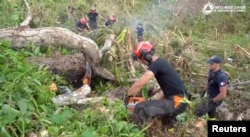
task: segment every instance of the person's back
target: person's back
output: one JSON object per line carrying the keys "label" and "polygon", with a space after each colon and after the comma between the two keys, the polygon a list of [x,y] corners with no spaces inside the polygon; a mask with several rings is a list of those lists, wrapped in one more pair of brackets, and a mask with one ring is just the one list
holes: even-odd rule
{"label": "person's back", "polygon": [[80,20],[78,20],[76,24],[77,27],[82,29],[83,26]]}
{"label": "person's back", "polygon": [[183,94],[184,90],[184,85],[178,73],[177,72],[170,63],[166,60],[159,58],[158,59],[150,64],[148,70],[152,71],[155,75],[155,77],[160,86],[164,93],[164,94],[166,97],[175,95],[179,94]]}
{"label": "person's back", "polygon": [[148,66],[148,70],[129,88],[128,93],[128,97],[136,95],[140,90],[145,85],[149,82],[149,80],[155,77],[161,88],[160,93],[163,95],[159,98],[149,98],[151,99],[137,104],[134,109],[133,116],[132,116],[136,124],[143,124],[150,118],[157,116],[161,116],[165,119],[169,119],[170,124],[164,120],[163,121],[164,124],[167,123],[167,125],[174,126],[170,123],[174,122],[176,116],[182,113],[186,110],[187,104],[181,101],[184,97],[186,92],[185,91],[184,85],[179,75],[172,65],[168,61],[158,57],[158,56],[154,55],[154,50],[153,46],[150,42],[146,41],[141,42],[137,43],[134,49],[132,56],[134,60],[140,60],[141,63]]}
{"label": "person's back", "polygon": [[110,20],[106,20],[104,23],[104,27],[106,27],[110,25],[111,24]]}
{"label": "person's back", "polygon": [[136,28],[137,36],[138,42],[142,41],[143,40],[143,36],[144,30],[141,23],[140,22]]}
{"label": "person's back", "polygon": [[143,36],[143,34],[144,30],[142,26],[137,26],[136,31],[137,29],[137,35],[139,36]]}
{"label": "person's back", "polygon": [[77,30],[82,31],[89,31],[89,29],[87,25],[87,20],[85,18],[81,18],[83,19],[78,20],[76,24],[77,28]]}
{"label": "person's back", "polygon": [[110,16],[104,23],[104,27],[107,27],[111,25],[116,22],[116,18],[113,14],[113,16]]}

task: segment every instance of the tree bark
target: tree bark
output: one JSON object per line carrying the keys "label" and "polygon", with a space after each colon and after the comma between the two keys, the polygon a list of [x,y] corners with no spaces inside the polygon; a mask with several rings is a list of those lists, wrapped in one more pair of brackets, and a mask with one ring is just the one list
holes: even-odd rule
{"label": "tree bark", "polygon": [[27,10],[27,15],[25,19],[20,25],[21,26],[28,26],[30,22],[32,19],[32,11],[30,7],[28,2],[25,0],[24,0],[26,7],[28,11]]}
{"label": "tree bark", "polygon": [[59,75],[66,78],[75,88],[78,88],[82,86],[83,85],[82,80],[83,76],[87,73],[86,68],[87,67],[86,60],[83,55],[84,54],[78,53],[71,55],[62,55],[59,53],[55,53],[52,57],[48,58],[42,57],[30,57],[26,58],[26,61],[31,64],[34,65],[42,65],[46,68],[51,72]]}
{"label": "tree bark", "polygon": [[230,84],[229,86],[232,87],[241,86],[250,84],[250,80],[246,81],[240,82]]}
{"label": "tree bark", "polygon": [[23,26],[19,27],[0,29],[0,40],[7,40],[11,42],[11,47],[18,48],[22,48],[26,47],[27,43],[31,43],[38,46],[46,46],[50,45],[59,46],[59,45],[70,48],[77,49],[81,52],[82,52],[85,58],[89,63],[94,72],[98,75],[106,79],[113,80],[115,79],[114,75],[107,70],[101,67],[100,64],[101,59],[99,56],[99,49],[96,43],[92,40],[86,37],[85,37],[78,35],[67,29],[58,27],[46,27],[33,29]]}

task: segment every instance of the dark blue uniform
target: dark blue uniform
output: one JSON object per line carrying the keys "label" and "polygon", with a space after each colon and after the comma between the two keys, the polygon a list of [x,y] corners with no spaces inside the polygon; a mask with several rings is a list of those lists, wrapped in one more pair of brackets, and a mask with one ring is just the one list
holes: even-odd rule
{"label": "dark blue uniform", "polygon": [[92,30],[97,28],[97,19],[98,13],[94,12],[89,12],[87,15],[89,19],[89,24],[91,30],[92,28]]}
{"label": "dark blue uniform", "polygon": [[106,20],[104,24],[105,28],[106,27],[112,24],[113,23],[109,20]]}
{"label": "dark blue uniform", "polygon": [[141,41],[143,38],[144,29],[142,29],[144,28],[140,25],[136,27],[137,35],[138,41]]}
{"label": "dark blue uniform", "polygon": [[[216,109],[220,104],[221,106],[222,101],[215,103],[211,100],[216,97],[220,92],[220,87],[227,86],[228,80],[227,74],[223,71],[221,69],[215,72],[210,71],[209,74],[208,83],[208,87],[207,91],[209,98],[208,97],[208,102],[205,102],[207,101],[202,102],[202,104],[198,106],[197,111],[196,109],[196,114],[197,116],[201,116],[205,114],[206,113],[208,113],[210,119],[211,118],[215,118],[216,116]],[[207,104],[207,103],[208,103],[208,107]]]}
{"label": "dark blue uniform", "polygon": [[208,83],[208,87],[207,91],[209,96],[211,99],[217,96],[220,92],[220,87],[226,86],[228,81],[227,75],[220,69],[221,70],[219,70],[216,72],[211,72],[210,70],[209,74]]}
{"label": "dark blue uniform", "polygon": [[76,25],[77,27],[81,29],[85,29],[89,30],[88,26],[86,24],[82,24],[80,20],[79,20]]}

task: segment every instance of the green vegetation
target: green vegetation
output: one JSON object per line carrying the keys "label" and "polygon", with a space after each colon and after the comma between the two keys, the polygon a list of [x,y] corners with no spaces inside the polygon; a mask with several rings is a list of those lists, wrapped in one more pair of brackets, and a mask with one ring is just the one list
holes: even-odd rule
{"label": "green vegetation", "polygon": [[128,116],[128,112],[124,107],[123,102],[109,103],[108,101],[104,101],[99,104],[99,107],[95,106],[87,106],[83,110],[77,111],[76,109],[68,107],[58,108],[50,99],[56,95],[48,90],[48,86],[54,81],[65,83],[64,79],[58,76],[50,74],[50,73],[41,67],[33,67],[26,63],[24,59],[27,55],[27,53],[13,51],[8,47],[10,46],[8,42],[3,42],[0,46],[0,67],[1,71],[0,78],[0,108],[1,106],[0,115],[0,128],[1,126],[0,135],[3,137],[15,137],[26,136],[32,132],[39,132],[42,130],[47,130],[51,136],[81,136],[85,137],[114,136],[135,136],[139,137],[144,135],[139,130],[134,127],[134,125],[124,121],[124,118]]}

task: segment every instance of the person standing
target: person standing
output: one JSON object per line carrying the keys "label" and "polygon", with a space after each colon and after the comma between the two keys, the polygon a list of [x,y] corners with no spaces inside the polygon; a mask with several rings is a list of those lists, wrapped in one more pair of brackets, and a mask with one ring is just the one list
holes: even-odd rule
{"label": "person standing", "polygon": [[208,60],[209,68],[209,73],[208,82],[204,93],[207,92],[208,96],[208,100],[205,99],[201,104],[199,104],[195,111],[196,115],[199,117],[203,116],[204,114],[208,113],[209,119],[210,120],[216,120],[216,108],[221,105],[223,101],[226,97],[227,93],[227,87],[228,79],[227,75],[221,68],[221,64],[222,60],[220,56],[216,55],[214,55]]}
{"label": "person standing", "polygon": [[98,13],[97,13],[95,8],[93,7],[89,10],[91,11],[87,14],[89,22],[89,26],[91,30],[93,30],[97,28],[97,17],[99,16]]}
{"label": "person standing", "polygon": [[142,41],[143,39],[144,29],[141,23],[139,23],[136,28],[137,36],[138,42]]}

